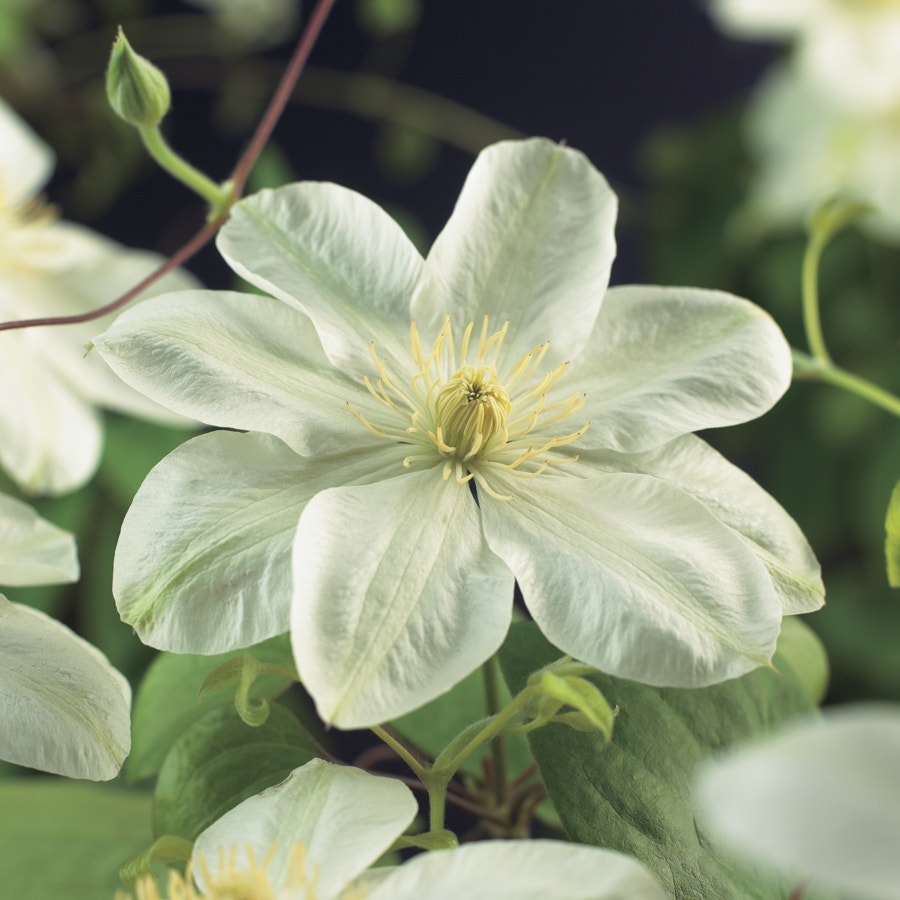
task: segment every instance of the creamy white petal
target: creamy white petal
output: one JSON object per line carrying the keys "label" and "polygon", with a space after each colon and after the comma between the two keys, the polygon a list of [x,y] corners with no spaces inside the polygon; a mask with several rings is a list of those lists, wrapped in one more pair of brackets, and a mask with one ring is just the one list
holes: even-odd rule
{"label": "creamy white petal", "polygon": [[15,586],[50,584],[76,581],[79,576],[79,566],[73,536],[43,519],[28,505],[5,495],[0,494],[0,584]]}
{"label": "creamy white petal", "polygon": [[141,303],[121,316],[108,331],[94,340],[97,351],[122,379],[154,400],[182,414],[216,426],[269,433],[282,439],[297,452],[305,455],[334,453],[380,440],[371,436],[346,407],[349,400],[360,411],[368,411],[371,402],[361,380],[352,380],[327,362],[311,321],[302,313],[270,297],[224,292],[191,291],[163,296]]}
{"label": "creamy white petal", "polygon": [[640,473],[661,478],[700,500],[714,515],[747,543],[767,569],[782,603],[785,616],[815,611],[824,604],[824,589],[820,566],[811,547],[797,524],[781,506],[750,477],[719,454],[703,440],[693,435],[684,435],[655,450],[639,454],[624,454],[611,451],[592,451],[582,454],[581,461],[598,470]]}
{"label": "creamy white petal", "polygon": [[13,206],[27,201],[37,194],[49,178],[54,166],[53,153],[6,103],[0,100],[0,206]]}
{"label": "creamy white petal", "polygon": [[423,334],[436,333],[448,312],[460,329],[473,320],[479,327],[484,314],[490,314],[498,329],[507,318],[519,354],[544,341],[551,341],[550,358],[561,362],[578,352],[590,333],[606,289],[615,252],[614,227],[618,201],[606,181],[583,154],[542,138],[527,141],[498,143],[481,152],[469,174],[452,215],[427,257],[422,284],[413,304],[413,313]]}
{"label": "creamy white petal", "polygon": [[126,516],[116,551],[112,587],[121,618],[134,627],[143,642],[173,652],[212,654],[246,646],[288,630],[291,592],[290,548],[301,511],[314,494],[335,484],[384,477],[384,471],[400,467],[401,450],[388,445],[380,449],[317,460],[301,458],[276,438],[265,435],[217,432],[192,439],[169,455],[147,476]]}
{"label": "creamy white petal", "polygon": [[15,332],[0,335],[0,442],[0,463],[17,483],[27,492],[59,495],[73,490],[86,482],[93,474],[99,462],[101,446],[101,421],[97,411],[85,403],[47,367],[36,364],[27,341],[20,342]]}
{"label": "creamy white petal", "polygon": [[663,900],[667,895],[646,868],[635,859],[609,850],[550,840],[511,840],[471,843],[452,850],[421,854],[390,873],[369,896],[369,900],[460,900],[548,900]]}
{"label": "creamy white petal", "polygon": [[293,771],[285,781],[239,804],[198,835],[193,853],[195,875],[201,888],[206,888],[201,859],[214,877],[219,867],[221,850],[226,857],[236,851],[235,868],[244,868],[250,846],[258,863],[275,844],[277,849],[265,871],[279,898],[296,898],[307,895],[298,884],[290,891],[288,874],[292,848],[301,843],[306,848],[306,878],[315,884],[315,900],[334,900],[349,883],[377,860],[411,823],[419,808],[409,788],[395,779],[372,775],[357,769],[314,760]]}
{"label": "creamy white petal", "polygon": [[352,376],[359,376],[371,370],[369,346],[374,339],[378,353],[403,358],[410,324],[409,306],[422,264],[422,259],[398,224],[381,208],[360,194],[333,184],[305,182],[257,193],[236,205],[216,244],[229,265],[251,283],[307,314],[314,322],[327,355],[336,367],[347,369]]}
{"label": "creamy white petal", "polygon": [[36,610],[10,602],[0,594],[0,714],[4,723],[0,733],[0,759],[78,779],[107,780],[115,777],[130,749],[130,689],[126,680],[99,651],[58,622]]}
{"label": "creamy white petal", "polygon": [[546,636],[561,650],[607,673],[652,685],[698,687],[732,678],[765,663],[773,654],[781,620],[781,605],[766,571],[747,545],[698,501],[658,479],[632,474],[604,475],[581,479],[545,473],[532,481],[508,476],[492,486],[516,497],[510,502],[482,500],[482,517],[489,546],[513,570],[529,610]]}
{"label": "creamy white petal", "polygon": [[613,287],[607,294],[593,334],[578,358],[572,361],[570,383],[588,396],[583,414],[592,424],[577,447],[601,447],[632,452],[652,449],[673,438],[699,429],[736,424],[755,418],[771,408],[789,386],[792,369],[791,351],[782,333],[768,314],[754,304],[724,292],[652,286]]}
{"label": "creamy white petal", "polygon": [[291,616],[292,643],[299,672],[324,721],[346,728],[372,726],[409,712],[450,688],[498,649],[508,629],[512,608],[513,576],[486,546],[482,535],[477,508],[467,486],[442,480],[440,469],[431,469],[364,486],[337,488],[315,496],[301,516],[294,545],[294,598]]}
{"label": "creamy white petal", "polygon": [[706,765],[699,774],[698,799],[706,820],[734,849],[770,866],[868,900],[894,900],[900,880],[900,728],[900,706],[871,704],[830,710],[824,718],[794,724],[775,737]]}

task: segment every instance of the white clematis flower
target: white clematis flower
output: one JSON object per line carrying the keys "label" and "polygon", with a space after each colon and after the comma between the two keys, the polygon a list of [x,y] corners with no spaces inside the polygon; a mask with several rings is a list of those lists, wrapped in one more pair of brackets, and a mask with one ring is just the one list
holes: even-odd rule
{"label": "white clematis flower", "polygon": [[886,113],[897,108],[900,97],[900,0],[711,0],[710,9],[724,30],[736,37],[757,38],[791,38],[796,40],[797,63],[804,77],[835,104],[860,113]]}
{"label": "white clematis flower", "polygon": [[[237,805],[197,837],[190,866],[197,889],[173,872],[167,894],[190,900],[224,897],[263,897],[279,900],[457,900],[461,897],[485,900],[663,900],[665,893],[639,861],[612,851],[549,840],[518,840],[475,843],[455,849],[424,853],[395,868],[368,869],[410,825],[418,808],[411,791],[402,782],[315,760],[295,770],[285,781]],[[159,900],[156,888],[146,882],[137,887],[141,900]]]}
{"label": "white clematis flower", "polygon": [[[95,322],[0,333],[0,464],[25,491],[58,495],[79,487],[91,477],[100,459],[102,428],[98,405],[174,424],[184,421],[123,385],[95,354],[86,354],[86,344],[99,325]],[[37,194],[52,170],[53,159],[50,151],[1,100],[0,105],[0,321],[83,313],[112,300],[147,276],[161,261],[156,255],[127,249],[80,226],[59,220],[53,210],[43,204]],[[185,273],[175,272],[160,280],[148,293],[192,287],[197,282]]]}
{"label": "white clematis flower", "polygon": [[[30,607],[12,603],[0,594],[0,715],[4,724],[0,732],[0,759],[75,778],[106,780],[115,777],[130,749],[130,686],[99,651],[57,621]],[[29,506],[0,494],[0,583],[16,586],[75,581],[79,577],[73,537],[40,518]]]}
{"label": "white clematis flower", "polygon": [[777,736],[704,765],[698,776],[698,799],[708,823],[738,852],[795,877],[809,879],[859,898],[889,900],[896,897],[900,876],[900,734],[900,707],[869,704],[828,711],[825,718],[794,724]]}
{"label": "white clematis flower", "polygon": [[583,155],[543,139],[499,144],[481,153],[451,218],[425,261],[386,212],[358,194],[331,184],[303,183],[261,193],[238,204],[218,240],[219,250],[238,273],[276,298],[199,291],[156,298],[126,313],[95,344],[122,379],[182,414],[247,433],[218,432],[193,439],[165,459],[147,478],[126,518],[117,550],[113,587],[121,615],[148,644],[176,651],[210,653],[248,645],[290,627],[297,666],[324,719],[346,728],[373,724],[408,712],[449,688],[498,650],[511,619],[514,580],[543,632],[562,650],[610,673],[658,685],[703,685],[740,675],[771,658],[783,613],[805,612],[823,603],[818,566],[798,527],[770,497],[689,432],[751,419],[768,409],[789,385],[790,350],[772,319],[751,303],[723,293],[680,288],[606,287],[614,253],[615,195]]}

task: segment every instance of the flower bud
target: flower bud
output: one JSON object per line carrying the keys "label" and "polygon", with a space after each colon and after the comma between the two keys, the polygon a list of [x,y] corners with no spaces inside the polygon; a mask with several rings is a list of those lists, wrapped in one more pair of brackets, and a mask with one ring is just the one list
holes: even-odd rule
{"label": "flower bud", "polygon": [[120,27],[111,52],[106,81],[107,96],[110,104],[116,113],[127,122],[138,127],[156,127],[166,114],[170,106],[170,90],[164,74],[148,60],[134,52]]}

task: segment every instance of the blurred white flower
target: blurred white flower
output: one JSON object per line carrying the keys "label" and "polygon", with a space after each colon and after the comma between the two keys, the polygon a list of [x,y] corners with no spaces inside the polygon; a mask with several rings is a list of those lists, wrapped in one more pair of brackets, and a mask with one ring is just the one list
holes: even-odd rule
{"label": "blurred white flower", "polygon": [[[91,477],[100,459],[102,424],[98,406],[172,423],[185,422],[125,386],[94,352],[86,355],[86,347],[99,322],[0,333],[0,464],[26,492],[60,494],[81,486]],[[83,227],[63,221],[36,195],[51,173],[52,152],[0,100],[0,321],[81,313],[104,304],[135,285],[162,261],[155,254],[129,250]],[[195,280],[181,271],[162,278],[146,295],[196,285]]]}
{"label": "blurred white flower", "polygon": [[189,4],[206,9],[219,23],[225,29],[237,38],[251,43],[262,42],[266,44],[280,42],[293,32],[299,17],[300,4],[295,0],[186,0]]}
{"label": "blurred white flower", "polygon": [[759,38],[791,38],[795,40],[798,65],[804,76],[835,103],[842,104],[858,112],[886,112],[897,107],[900,100],[900,2],[896,0],[712,0],[711,11],[726,31],[736,37]]}
{"label": "blurred white flower", "polygon": [[[203,831],[195,841],[191,867],[197,889],[175,872],[170,877],[167,895],[185,900],[243,897],[295,900],[493,900],[664,900],[665,893],[640,862],[617,852],[560,841],[540,840],[487,841],[421,854],[398,867],[369,869],[413,821],[418,808],[410,789],[397,780],[372,775],[360,770],[315,760],[293,771],[285,781],[243,802]],[[158,900],[159,896],[150,878],[137,886],[140,900]]]}
{"label": "blurred white flower", "polygon": [[746,119],[748,143],[758,165],[745,212],[750,222],[764,226],[797,226],[826,198],[839,195],[872,204],[873,213],[860,220],[860,226],[885,241],[900,241],[900,95],[896,109],[889,114],[864,112],[835,103],[794,66],[788,64],[772,71],[760,87]]}
{"label": "blurred white flower", "polygon": [[896,900],[900,880],[900,707],[871,704],[843,708],[826,713],[826,717],[795,724],[768,740],[704,765],[699,774],[697,797],[705,819],[721,839],[758,864],[772,866],[787,874],[847,892],[849,896],[871,900]]}
{"label": "blurred white flower", "polygon": [[[74,778],[105,780],[115,777],[130,749],[130,686],[99,651],[60,623],[31,607],[12,603],[0,593],[0,759]],[[0,494],[0,583],[17,586],[76,581],[79,575],[73,537],[40,518],[29,506]]]}

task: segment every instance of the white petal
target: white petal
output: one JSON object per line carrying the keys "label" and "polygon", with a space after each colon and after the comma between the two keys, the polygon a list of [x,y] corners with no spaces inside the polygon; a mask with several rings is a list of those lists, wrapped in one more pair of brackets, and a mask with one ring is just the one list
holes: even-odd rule
{"label": "white petal", "polygon": [[181,292],[146,301],[122,315],[108,331],[94,340],[97,350],[122,379],[156,401],[180,413],[220,427],[266,432],[282,439],[297,452],[306,455],[329,453],[375,441],[347,408],[347,401],[366,410],[369,396],[361,381],[353,381],[327,362],[310,319],[296,310],[269,297],[225,292]]}
{"label": "white petal", "polygon": [[467,486],[441,479],[440,469],[431,469],[360,487],[337,488],[313,498],[301,517],[294,546],[294,599],[291,617],[291,635],[299,673],[323,720],[345,728],[371,726],[407,713],[450,688],[498,649],[507,631],[512,610],[513,576],[489,550],[483,539],[476,506]]}
{"label": "white petal", "polygon": [[0,334],[0,435],[0,463],[24,490],[35,493],[62,494],[81,486],[92,476],[99,462],[101,446],[101,426],[99,414],[81,399],[44,364],[44,358],[35,358],[30,352],[30,342],[19,342],[16,332]]}
{"label": "white petal", "polygon": [[0,713],[4,722],[0,734],[0,759],[78,779],[107,780],[115,777],[130,749],[130,689],[124,677],[108,663],[104,655],[59,623],[39,611],[12,603],[0,595]]}
{"label": "white petal", "polygon": [[71,535],[38,516],[30,506],[0,493],[0,584],[19,586],[72,582],[79,578],[79,568],[74,539]]}
{"label": "white petal", "polygon": [[212,654],[246,646],[288,630],[291,591],[290,548],[301,511],[312,496],[323,488],[360,479],[383,477],[380,467],[401,467],[402,452],[390,446],[368,453],[350,453],[322,461],[303,459],[277,439],[266,435],[219,432],[198,437],[178,448],[153,469],[138,492],[124,522],[116,552],[112,588],[122,619],[133,626],[145,644],[177,652]]}
{"label": "white petal", "polygon": [[473,843],[451,850],[421,854],[394,871],[378,885],[368,900],[460,900],[548,900],[664,900],[666,894],[642,864],[635,859],[609,850],[549,840],[511,840]]}
{"label": "white petal", "polygon": [[379,353],[403,357],[410,324],[409,306],[423,260],[397,223],[381,208],[361,195],[333,184],[306,182],[259,192],[236,205],[217,239],[218,249],[233,269],[253,284],[306,313],[314,321],[326,353],[335,366],[346,368],[353,377],[371,371],[369,345],[374,339]]}
{"label": "white petal", "polygon": [[605,292],[615,251],[614,228],[618,200],[603,177],[581,153],[544,139],[495,144],[480,153],[467,179],[452,215],[427,257],[422,286],[412,307],[422,334],[437,333],[446,314],[451,313],[458,328],[473,320],[479,327],[484,314],[490,314],[498,329],[509,318],[510,332],[521,352],[549,340],[551,356],[561,362],[579,351],[592,327]]}
{"label": "white petal", "polygon": [[719,454],[703,440],[692,435],[684,435],[655,450],[640,454],[623,454],[607,451],[582,453],[581,461],[610,471],[649,474],[667,481],[701,501],[717,518],[743,539],[767,568],[786,615],[795,615],[820,609],[824,602],[824,590],[819,563],[800,528],[784,509],[750,477]]}
{"label": "white petal", "polygon": [[0,203],[4,206],[14,206],[33,198],[49,178],[54,166],[54,158],[51,150],[38,138],[18,115],[4,102],[0,99]]}
{"label": "white petal", "polygon": [[609,448],[629,452],[651,449],[675,437],[704,428],[730,425],[753,419],[771,408],[789,386],[792,368],[790,348],[777,325],[762,309],[747,301],[721,292],[684,288],[629,286],[609,290],[592,336],[571,368],[571,384],[588,395],[584,413],[592,424],[577,446]]}
{"label": "white petal", "polygon": [[678,489],[653,478],[631,474],[600,475],[587,480],[545,473],[532,481],[510,477],[496,487],[516,497],[510,502],[483,500],[482,513],[488,544],[513,570],[529,610],[547,637],[561,650],[605,672],[651,685],[697,687],[738,676],[771,659],[780,626],[782,608],[765,570],[747,546],[703,506]]}
{"label": "white petal", "polygon": [[383,854],[410,824],[419,808],[410,790],[398,780],[375,776],[354,768],[333,765],[316,759],[293,771],[285,781],[239,804],[199,835],[193,848],[194,871],[202,888],[206,888],[201,859],[215,877],[221,855],[236,851],[236,867],[241,869],[250,846],[259,862],[275,844],[277,849],[266,871],[280,898],[306,896],[306,891],[290,890],[288,874],[292,850],[298,843],[306,847],[306,876],[314,882],[316,900],[335,899],[343,888]]}
{"label": "white petal", "polygon": [[869,900],[894,900],[900,880],[900,735],[900,707],[875,704],[839,709],[820,719],[796,724],[771,739],[708,764],[699,774],[698,797],[706,818],[733,847],[763,863]]}

